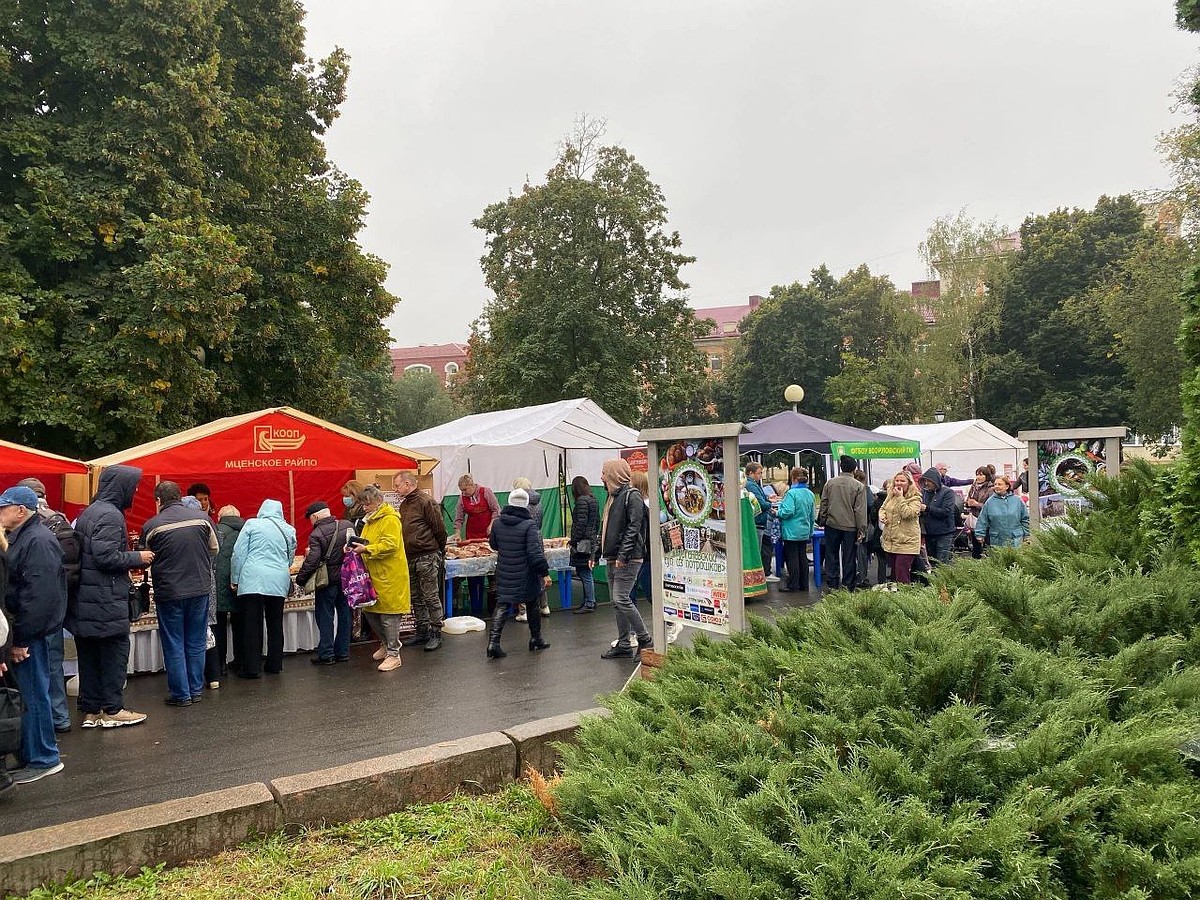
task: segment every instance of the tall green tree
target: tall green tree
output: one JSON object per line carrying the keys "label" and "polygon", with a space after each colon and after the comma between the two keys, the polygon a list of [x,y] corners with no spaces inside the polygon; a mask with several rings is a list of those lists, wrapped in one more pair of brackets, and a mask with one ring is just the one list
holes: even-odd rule
{"label": "tall green tree", "polygon": [[809,282],[773,287],[768,297],[740,323],[741,336],[729,357],[720,389],[719,406],[722,419],[745,421],[774,414],[784,408],[783,391],[791,383],[799,384],[805,389],[804,412],[823,417],[832,411],[826,392],[826,381],[838,372],[840,350],[844,332],[837,319],[837,301],[838,282],[825,266],[813,270]]}
{"label": "tall green tree", "polygon": [[395,382],[395,400],[394,421],[396,430],[393,437],[411,434],[446,423],[464,415],[464,411],[444,385],[440,377],[433,373],[414,371],[405,374]]}
{"label": "tall green tree", "polygon": [[936,219],[918,248],[930,272],[939,275],[941,296],[930,301],[936,322],[925,339],[924,369],[933,404],[956,418],[976,418],[980,385],[979,373],[987,324],[986,282],[993,280],[1006,258],[1005,238],[1008,230],[994,221],[974,221],[961,209],[957,214]]}
{"label": "tall green tree", "polygon": [[321,139],[345,93],[346,59],[339,51],[318,65],[303,55],[303,8],[288,0],[164,0],[156,4],[44,0],[15,6],[3,19],[5,51],[0,57],[0,392],[0,423],[8,433],[48,449],[87,454],[128,445],[213,417],[275,403],[291,403],[330,417],[348,401],[345,385],[329,383],[339,358],[353,355],[370,369],[387,350],[381,321],[395,301],[382,287],[385,267],[356,244],[366,198],[360,186],[329,166]]}
{"label": "tall green tree", "polygon": [[1194,250],[1188,242],[1148,230],[1143,240],[1129,256],[1120,262],[1112,276],[1095,289],[1086,306],[1101,310],[1106,329],[1112,336],[1112,353],[1125,370],[1130,400],[1127,423],[1136,432],[1155,441],[1183,422],[1181,383],[1185,366],[1182,352],[1177,342],[1171,338],[1179,333],[1184,312],[1181,288],[1195,259]]}
{"label": "tall green tree", "polygon": [[474,224],[486,234],[486,253],[481,260],[486,282],[493,295],[473,329],[469,358],[461,388],[463,399],[475,410],[497,409],[585,396],[597,401],[615,418],[630,423],[671,416],[703,382],[704,360],[693,344],[709,327],[688,308],[680,269],[694,259],[682,253],[679,233],[667,230],[668,211],[661,189],[629,152],[617,146],[598,146],[584,138],[564,142],[559,158],[540,185],[526,184],[520,194],[488,206]]}
{"label": "tall green tree", "polygon": [[1021,227],[1021,247],[989,285],[994,311],[989,339],[992,354],[984,362],[979,412],[1011,434],[1022,428],[1108,425],[1127,421],[1129,389],[1123,365],[1112,354],[1112,336],[1093,290],[1111,277],[1145,237],[1143,210],[1128,196],[1113,198],[1101,197],[1094,210],[1064,210],[1028,218]]}

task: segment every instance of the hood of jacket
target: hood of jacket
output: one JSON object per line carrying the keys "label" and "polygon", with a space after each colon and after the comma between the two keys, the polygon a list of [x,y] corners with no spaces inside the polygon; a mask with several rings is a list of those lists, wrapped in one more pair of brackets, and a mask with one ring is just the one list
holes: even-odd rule
{"label": "hood of jacket", "polygon": [[112,465],[102,471],[95,500],[109,502],[121,510],[127,510],[132,506],[134,495],[140,483],[143,469],[137,467],[121,465]]}
{"label": "hood of jacket", "polygon": [[244,525],[245,521],[242,517],[238,516],[227,515],[222,517],[218,520],[218,525],[223,525],[238,532]]}
{"label": "hood of jacket", "polygon": [[934,486],[934,491],[942,487],[942,476],[936,468],[930,468],[921,476],[921,480],[931,482]]}
{"label": "hood of jacket", "polygon": [[267,499],[262,502],[257,514],[258,518],[270,518],[284,522],[283,511],[281,501],[271,499]]}
{"label": "hood of jacket", "polygon": [[529,506],[532,507],[540,505],[541,501],[540,493],[535,489],[531,488],[528,492],[529,500]]}
{"label": "hood of jacket", "polygon": [[528,509],[524,507],[506,506],[502,509],[500,519],[504,524],[510,526],[518,524],[521,520],[531,520],[531,515]]}

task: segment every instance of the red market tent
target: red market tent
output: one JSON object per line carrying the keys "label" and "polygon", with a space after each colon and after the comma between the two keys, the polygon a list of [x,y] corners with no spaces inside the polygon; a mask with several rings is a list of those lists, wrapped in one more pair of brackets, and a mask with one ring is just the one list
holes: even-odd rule
{"label": "red market tent", "polygon": [[438,463],[434,458],[362,435],[288,407],[279,407],[222,419],[91,461],[94,483],[106,466],[121,464],[143,468],[143,481],[128,517],[130,528],[139,528],[154,514],[153,485],[164,480],[176,481],[185,493],[191,483],[202,482],[210,487],[214,513],[226,504],[235,505],[246,519],[256,514],[263,499],[281,500],[287,520],[298,527],[301,550],[308,535],[308,522],[302,521],[304,508],[317,499],[327,502],[336,514],[341,505],[340,488],[347,480],[377,481],[390,491],[390,477],[400,469],[415,469],[424,479]]}
{"label": "red market tent", "polygon": [[84,476],[89,472],[88,465],[84,462],[0,440],[0,491],[12,486],[22,479],[35,476],[45,484],[47,504],[54,509],[63,511],[66,476]]}

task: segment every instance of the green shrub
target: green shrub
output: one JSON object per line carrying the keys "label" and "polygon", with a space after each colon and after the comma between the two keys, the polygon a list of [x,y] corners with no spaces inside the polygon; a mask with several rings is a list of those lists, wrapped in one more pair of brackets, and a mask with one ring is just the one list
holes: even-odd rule
{"label": "green shrub", "polygon": [[639,682],[609,701],[613,716],[585,727],[578,746],[567,749],[557,797],[564,819],[613,873],[609,886],[578,888],[578,897],[1045,898],[1186,898],[1200,895],[1200,787],[1180,747],[1200,732],[1197,614],[1200,584],[1170,527],[1170,476],[1139,465],[1127,477],[1093,482],[1095,512],[1022,548],[942,569],[930,589],[831,596],[814,609],[767,622],[753,619],[749,632],[721,642],[700,638],[691,650],[674,650],[654,682]]}

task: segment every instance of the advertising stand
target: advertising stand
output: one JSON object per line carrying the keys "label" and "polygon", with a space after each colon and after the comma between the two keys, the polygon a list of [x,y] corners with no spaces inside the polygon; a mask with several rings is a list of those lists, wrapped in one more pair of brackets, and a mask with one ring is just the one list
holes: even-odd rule
{"label": "advertising stand", "polygon": [[1053,524],[1062,519],[1070,508],[1080,508],[1087,503],[1080,489],[1087,475],[1101,470],[1114,477],[1119,473],[1121,458],[1121,444],[1127,433],[1125,426],[1021,431],[1017,436],[1018,440],[1027,444],[1029,464],[1029,527],[1032,535],[1044,524]]}
{"label": "advertising stand", "polygon": [[745,629],[743,582],[738,437],[745,430],[740,422],[702,426],[643,430],[638,438],[647,444],[647,465],[650,482],[649,510],[653,608],[653,635],[656,647],[667,649],[667,621],[723,635]]}

